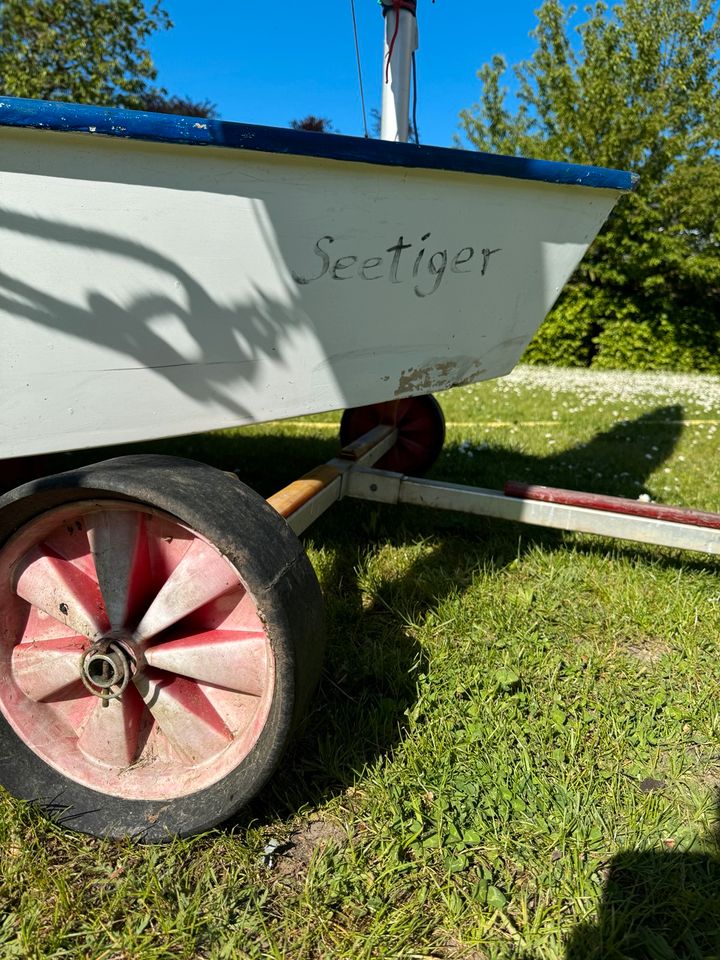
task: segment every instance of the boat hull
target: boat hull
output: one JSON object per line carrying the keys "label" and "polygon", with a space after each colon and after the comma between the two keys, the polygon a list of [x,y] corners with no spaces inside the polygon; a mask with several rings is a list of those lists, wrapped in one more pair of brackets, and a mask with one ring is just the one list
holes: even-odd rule
{"label": "boat hull", "polygon": [[9,457],[200,432],[426,393],[509,373],[619,197],[621,189],[307,156],[210,145],[206,147],[4,126],[0,142],[0,318],[4,346],[0,360],[0,456]]}

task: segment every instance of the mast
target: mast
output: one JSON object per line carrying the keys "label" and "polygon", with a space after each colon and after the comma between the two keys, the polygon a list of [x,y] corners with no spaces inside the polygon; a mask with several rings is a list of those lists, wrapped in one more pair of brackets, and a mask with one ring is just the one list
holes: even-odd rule
{"label": "mast", "polygon": [[409,138],[410,83],[412,55],[418,46],[418,32],[415,12],[417,0],[382,0],[385,25],[381,126],[381,138],[385,140],[407,142]]}

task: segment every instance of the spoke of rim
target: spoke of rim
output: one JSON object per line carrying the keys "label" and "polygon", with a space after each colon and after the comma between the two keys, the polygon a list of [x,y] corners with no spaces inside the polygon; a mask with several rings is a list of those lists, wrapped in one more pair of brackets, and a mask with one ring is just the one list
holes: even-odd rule
{"label": "spoke of rim", "polygon": [[259,696],[263,693],[267,671],[266,638],[262,632],[255,635],[246,633],[240,634],[217,630],[197,634],[161,643],[147,649],[144,655],[147,663],[166,672],[177,674],[238,692]]}
{"label": "spoke of rim", "polygon": [[27,553],[19,566],[15,581],[15,592],[23,599],[65,625],[74,633],[90,638],[94,638],[108,629],[108,623],[100,590],[97,583],[68,561],[39,545]]}
{"label": "spoke of rim", "polygon": [[210,546],[198,538],[191,545],[174,571],[163,585],[143,617],[135,632],[135,639],[145,641],[181,620],[196,610],[237,586],[237,577],[228,563]]}
{"label": "spoke of rim", "polygon": [[402,448],[406,451],[414,453],[425,454],[427,453],[428,445],[426,442],[415,440],[406,436],[401,439]]}
{"label": "spoke of rim", "polygon": [[216,630],[230,631],[235,634],[246,633],[252,634],[263,633],[264,629],[254,601],[242,585],[238,584],[234,589],[208,604],[205,605],[189,616],[183,624],[182,634],[187,635],[191,632],[202,632]]}
{"label": "spoke of rim", "polygon": [[80,662],[83,649],[88,645],[83,637],[66,637],[59,639],[55,639],[16,645],[12,653],[11,667],[13,680],[27,697],[34,701],[48,701],[66,698],[74,693],[79,696],[88,694],[80,679]]}
{"label": "spoke of rim", "polygon": [[133,687],[129,686],[123,693],[121,699],[110,700],[105,707],[98,699],[96,707],[89,716],[78,739],[78,748],[88,759],[95,760],[106,765],[122,767],[127,766],[135,760],[139,751],[139,734],[145,706]]}
{"label": "spoke of rim", "polygon": [[30,642],[35,643],[47,640],[59,640],[68,638],[71,632],[66,625],[54,619],[38,608],[30,606],[21,600],[18,605],[23,608],[22,612],[26,617],[25,624],[21,631],[22,637],[21,642],[26,643]]}
{"label": "spoke of rim", "polygon": [[134,683],[140,695],[151,712],[162,733],[177,751],[192,764],[199,764],[219,753],[231,743],[233,738],[231,732],[203,692],[194,681],[180,677],[168,677],[156,672],[145,671],[142,675],[135,676]]}
{"label": "spoke of rim", "polygon": [[95,578],[95,571],[89,549],[89,545],[84,520],[78,516],[73,520],[62,524],[50,533],[44,541],[45,548],[53,554],[61,557],[71,563],[92,579]]}
{"label": "spoke of rim", "polygon": [[395,426],[399,427],[403,426],[403,422],[411,412],[412,404],[412,399],[408,398],[395,401],[395,407],[392,413],[392,421]]}
{"label": "spoke of rim", "polygon": [[111,628],[115,629],[125,626],[137,587],[134,582],[137,577],[138,555],[144,544],[142,540],[143,525],[141,513],[128,510],[108,510],[87,519],[88,539],[92,552],[97,576]]}

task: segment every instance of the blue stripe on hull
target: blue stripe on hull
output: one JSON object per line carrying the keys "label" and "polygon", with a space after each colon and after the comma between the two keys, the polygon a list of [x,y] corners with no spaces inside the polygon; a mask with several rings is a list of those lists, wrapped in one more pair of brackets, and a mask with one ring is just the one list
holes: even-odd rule
{"label": "blue stripe on hull", "polygon": [[526,180],[628,191],[637,184],[637,176],[627,172],[598,167],[495,155],[479,152],[383,141],[346,136],[130,110],[7,97],[0,97],[0,126],[46,129],[65,132],[78,132],[148,141],[204,146],[215,146],[263,152],[392,166],[498,176]]}

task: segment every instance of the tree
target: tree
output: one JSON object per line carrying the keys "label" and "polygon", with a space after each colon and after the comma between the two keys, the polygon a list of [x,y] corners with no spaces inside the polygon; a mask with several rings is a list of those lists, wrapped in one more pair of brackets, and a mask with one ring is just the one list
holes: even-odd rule
{"label": "tree", "polygon": [[543,0],[533,35],[537,45],[531,59],[515,66],[517,107],[510,108],[503,82],[507,63],[498,55],[478,72],[483,87],[480,102],[460,115],[468,139],[478,148],[504,153],[630,169],[641,176],[638,191],[622,199],[574,277],[535,347],[535,359],[566,354],[565,359],[597,364],[720,369],[720,12],[714,0],[630,0],[610,9],[600,1],[584,8],[585,18],[577,24],[578,10],[555,0]]}
{"label": "tree", "polygon": [[157,73],[146,42],[156,30],[169,29],[173,25],[159,1],[146,6],[142,0],[0,0],[0,90],[7,95],[133,107],[140,107]]}
{"label": "tree", "polygon": [[295,119],[290,121],[291,128],[298,130],[303,130],[313,132],[333,132],[333,123],[328,119],[310,114],[301,120]]}
{"label": "tree", "polygon": [[146,111],[212,119],[216,119],[218,116],[217,105],[208,100],[196,101],[189,97],[169,96],[164,89],[154,89],[142,96],[139,106]]}

